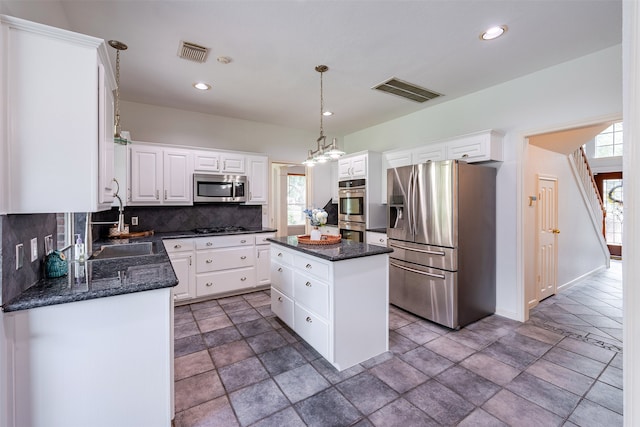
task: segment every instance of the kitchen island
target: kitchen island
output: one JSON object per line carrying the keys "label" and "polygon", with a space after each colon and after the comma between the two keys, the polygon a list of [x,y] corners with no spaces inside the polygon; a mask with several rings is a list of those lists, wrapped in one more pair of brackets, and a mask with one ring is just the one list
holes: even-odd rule
{"label": "kitchen island", "polygon": [[271,248],[271,306],[273,312],[339,371],[343,370],[380,354],[388,350],[388,255],[392,249],[346,240],[330,245],[312,245],[300,243],[296,236],[267,239],[274,244]]}

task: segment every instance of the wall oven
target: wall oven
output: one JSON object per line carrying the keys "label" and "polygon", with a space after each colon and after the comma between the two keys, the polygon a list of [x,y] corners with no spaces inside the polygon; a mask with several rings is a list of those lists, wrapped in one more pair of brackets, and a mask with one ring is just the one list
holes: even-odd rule
{"label": "wall oven", "polygon": [[366,229],[365,223],[357,222],[339,221],[339,231],[342,239],[351,240],[355,242],[360,242],[365,243]]}
{"label": "wall oven", "polygon": [[349,180],[339,181],[339,194],[338,217],[339,221],[358,222],[366,223],[366,196],[365,179],[356,179],[354,180]]}
{"label": "wall oven", "polygon": [[199,202],[230,202],[237,203],[246,201],[246,193],[247,185],[246,176],[238,175],[193,174],[193,199],[194,203]]}

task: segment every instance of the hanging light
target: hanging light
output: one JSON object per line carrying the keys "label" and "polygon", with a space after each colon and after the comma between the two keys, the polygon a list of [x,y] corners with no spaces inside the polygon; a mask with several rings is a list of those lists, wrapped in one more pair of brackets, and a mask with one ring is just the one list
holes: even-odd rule
{"label": "hanging light", "polygon": [[120,67],[120,51],[129,49],[127,45],[119,41],[115,40],[110,40],[108,44],[116,50],[116,82],[115,97],[114,104],[115,102],[114,127],[114,142],[123,145],[129,143],[128,139],[122,136],[121,132],[120,117],[119,105]]}
{"label": "hanging light", "polygon": [[326,115],[324,109],[323,86],[323,73],[329,70],[329,67],[325,65],[319,65],[314,68],[315,70],[320,73],[320,135],[316,142],[318,147],[314,150],[309,150],[307,159],[302,163],[307,166],[313,166],[317,163],[324,163],[330,160],[339,158],[346,153],[337,148],[337,138],[333,138],[332,142],[329,144],[326,143],[326,136],[324,135],[323,124],[323,116]]}

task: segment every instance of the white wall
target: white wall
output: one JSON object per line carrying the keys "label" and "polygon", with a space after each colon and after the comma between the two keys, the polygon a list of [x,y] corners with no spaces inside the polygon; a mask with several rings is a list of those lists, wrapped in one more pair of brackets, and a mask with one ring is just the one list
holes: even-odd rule
{"label": "white wall", "polygon": [[[524,196],[537,195],[538,174],[558,178],[558,229],[562,232],[557,236],[558,259],[557,285],[559,289],[572,283],[576,279],[601,268],[606,267],[608,254],[603,251],[597,234],[602,231],[594,227],[588,212],[589,207],[583,198],[573,173],[567,156],[529,145],[526,151],[526,159],[524,167]],[[536,277],[537,269],[536,258],[537,208],[535,204],[523,210],[524,221],[523,234],[524,255],[525,290],[526,302],[536,301]]]}
{"label": "white wall", "polygon": [[520,164],[525,136],[575,126],[602,116],[620,115],[622,110],[621,47],[615,46],[469,95],[427,108],[412,114],[344,136],[344,145],[348,153],[366,149],[378,151],[419,146],[441,139],[487,129],[497,129],[505,133],[505,160],[499,168],[497,178],[497,221],[499,225],[497,239],[497,313],[521,320],[524,316],[523,274],[518,272],[521,254],[518,242],[519,209],[524,209],[525,200],[519,200]]}
{"label": "white wall", "polygon": [[122,129],[130,131],[132,140],[149,142],[222,149],[266,153],[271,161],[294,162],[301,163],[307,156],[307,150],[312,147],[317,137],[314,133],[292,128],[288,128],[244,120],[235,119],[145,104],[121,101],[120,106]]}

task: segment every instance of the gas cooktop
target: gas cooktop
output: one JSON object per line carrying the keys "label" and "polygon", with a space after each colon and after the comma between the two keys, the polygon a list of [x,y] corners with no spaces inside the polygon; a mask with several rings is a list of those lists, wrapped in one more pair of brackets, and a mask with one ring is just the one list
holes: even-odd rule
{"label": "gas cooktop", "polygon": [[192,231],[198,234],[204,234],[223,233],[236,232],[247,231],[246,228],[239,226],[221,226],[219,227],[209,227],[197,228]]}

